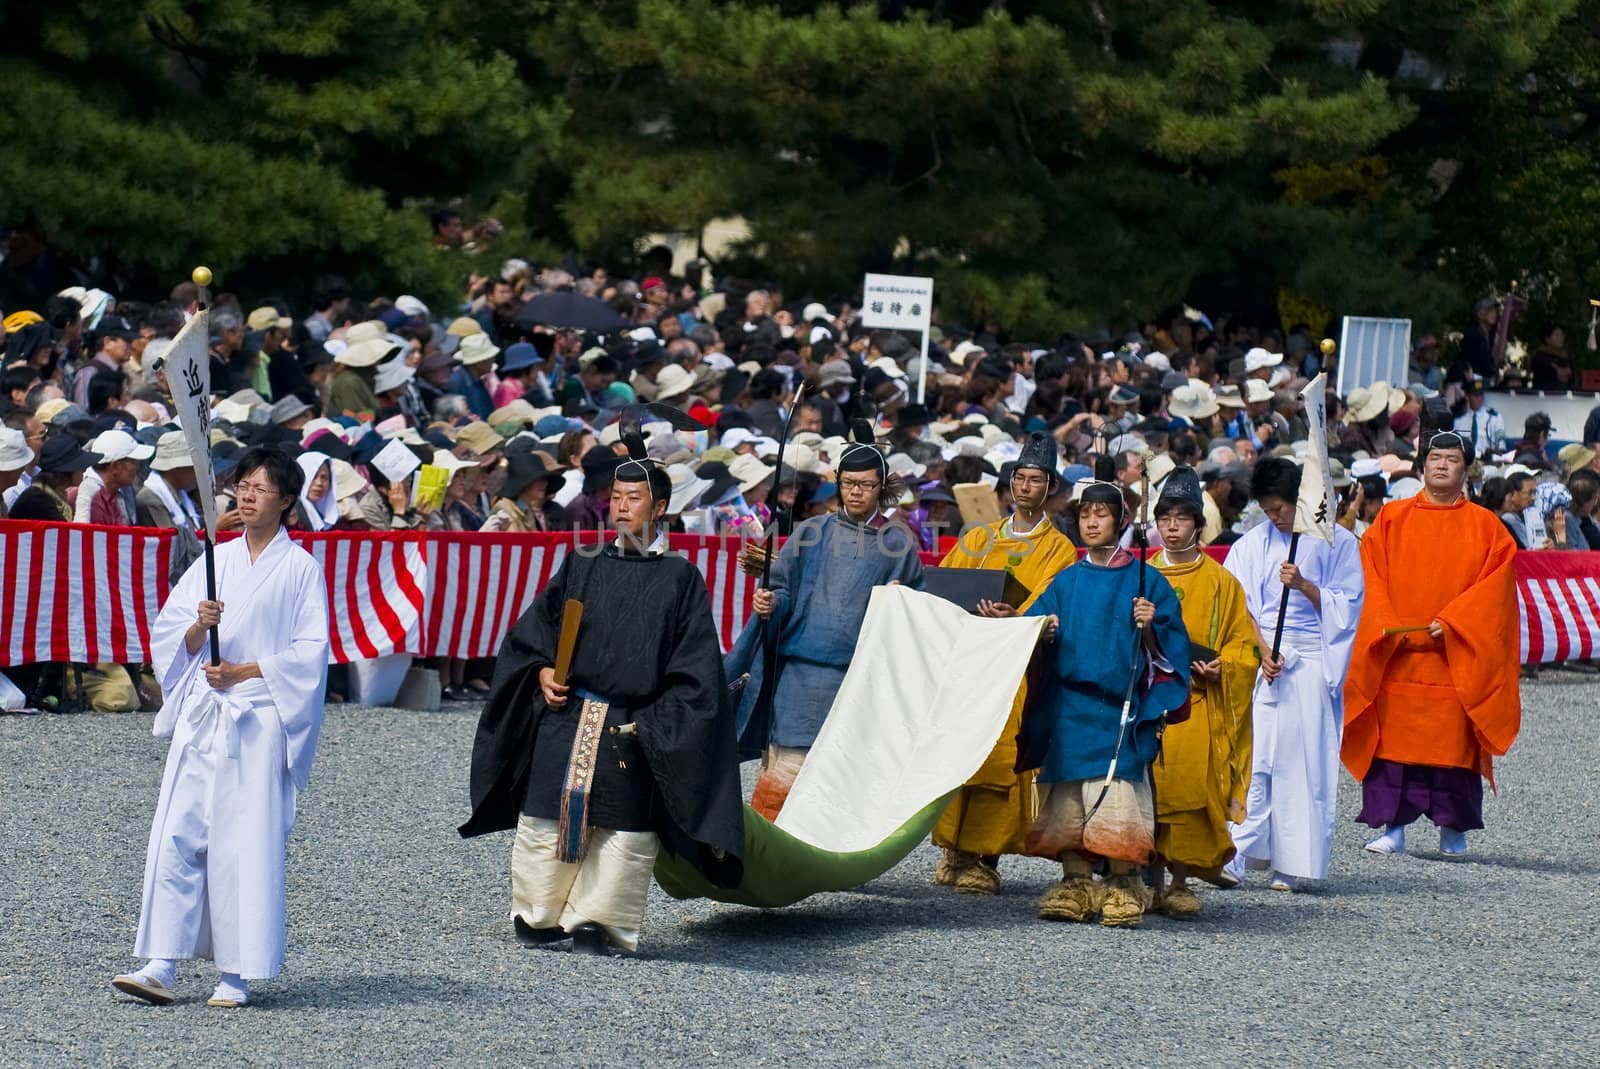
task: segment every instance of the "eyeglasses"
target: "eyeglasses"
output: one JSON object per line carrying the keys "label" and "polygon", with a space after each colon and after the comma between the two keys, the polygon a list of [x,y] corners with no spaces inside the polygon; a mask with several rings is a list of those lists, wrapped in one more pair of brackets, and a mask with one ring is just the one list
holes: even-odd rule
{"label": "eyeglasses", "polygon": [[236,496],[242,498],[247,497],[251,499],[268,496],[276,496],[279,492],[272,488],[250,483],[238,483],[236,487]]}
{"label": "eyeglasses", "polygon": [[875,481],[842,480],[839,485],[842,492],[874,493],[881,489],[881,482]]}

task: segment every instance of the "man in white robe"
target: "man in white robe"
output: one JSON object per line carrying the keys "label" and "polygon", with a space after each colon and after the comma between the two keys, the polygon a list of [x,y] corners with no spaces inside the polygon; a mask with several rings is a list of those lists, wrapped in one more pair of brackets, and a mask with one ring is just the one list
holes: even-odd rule
{"label": "man in white robe", "polygon": [[1270,652],[1286,583],[1290,590],[1279,657],[1275,662],[1267,652],[1253,692],[1253,758],[1245,821],[1230,827],[1237,853],[1222,874],[1232,884],[1242,880],[1246,866],[1272,869],[1271,888],[1295,892],[1301,879],[1323,880],[1329,865],[1339,771],[1343,682],[1350,660],[1364,589],[1358,539],[1337,525],[1332,547],[1318,536],[1300,538],[1293,563],[1288,560],[1301,469],[1283,457],[1259,461],[1252,476],[1252,494],[1271,521],[1257,525],[1231,547],[1224,566],[1244,587],[1249,611],[1262,636],[1261,649]]}
{"label": "man in white robe", "polygon": [[[328,649],[327,595],[322,570],[311,556],[291,541],[283,525],[299,497],[301,470],[279,452],[258,449],[245,454],[238,467],[238,503],[245,534],[215,550],[217,599],[206,600],[205,560],[194,562],[172,592],[152,630],[152,660],[166,700],[154,723],[154,735],[172,738],[149,842],[136,955],[150,960],[139,971],[114,978],[114,988],[158,1005],[173,1002],[177,960],[211,958],[223,975],[208,1004],[232,1008],[249,1002],[249,981],[276,977],[285,951],[285,849],[299,793],[307,783],[322,720]],[[222,664],[211,665],[209,629],[217,626]]]}

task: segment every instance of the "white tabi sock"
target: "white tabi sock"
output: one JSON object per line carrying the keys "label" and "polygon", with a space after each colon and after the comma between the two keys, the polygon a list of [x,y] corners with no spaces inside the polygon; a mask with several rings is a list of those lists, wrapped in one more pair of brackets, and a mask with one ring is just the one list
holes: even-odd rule
{"label": "white tabi sock", "polygon": [[133,975],[143,981],[156,983],[170,989],[175,987],[175,962],[169,959],[158,959],[151,959]]}
{"label": "white tabi sock", "polygon": [[249,983],[236,974],[228,973],[222,973],[221,978],[211,996],[213,1000],[233,1001],[242,1004],[247,1003],[249,999]]}
{"label": "white tabi sock", "polygon": [[1366,843],[1364,849],[1370,852],[1382,854],[1405,854],[1406,844],[1405,825],[1395,825],[1388,828],[1384,834]]}

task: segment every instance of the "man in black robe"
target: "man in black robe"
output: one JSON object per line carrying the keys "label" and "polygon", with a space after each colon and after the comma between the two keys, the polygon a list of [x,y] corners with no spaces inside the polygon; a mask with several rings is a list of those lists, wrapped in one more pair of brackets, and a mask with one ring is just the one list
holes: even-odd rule
{"label": "man in black robe", "polygon": [[[643,442],[627,434],[631,457],[617,468],[609,504],[618,537],[601,551],[574,550],[505,640],[497,658],[496,677],[477,731],[471,767],[472,816],[459,832],[465,837],[516,827],[512,856],[512,915],[516,933],[526,944],[550,943],[571,937],[578,952],[604,953],[608,946],[636,950],[657,849],[688,859],[715,885],[738,886],[743,874],[743,813],[732,715],[718,708],[723,682],[720,648],[703,577],[685,557],[668,554],[664,518],[672,487],[663,469],[645,457]],[[554,671],[564,607],[570,598],[584,605],[568,681],[559,684]]]}

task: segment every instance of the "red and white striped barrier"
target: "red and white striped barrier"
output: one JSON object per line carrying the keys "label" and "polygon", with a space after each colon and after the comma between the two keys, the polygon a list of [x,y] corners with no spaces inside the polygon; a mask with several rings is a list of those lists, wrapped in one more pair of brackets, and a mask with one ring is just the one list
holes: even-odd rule
{"label": "red and white striped barrier", "polygon": [[1600,656],[1600,552],[1518,552],[1515,562],[1520,613],[1520,659],[1526,664],[1588,659]]}
{"label": "red and white striped barrier", "polygon": [[0,566],[5,600],[0,609],[0,666],[63,660],[84,663],[143,663],[148,657],[151,625],[168,593],[171,538],[147,529],[0,521]]}
{"label": "red and white striped barrier", "polygon": [[[514,534],[492,533],[336,532],[292,536],[323,564],[329,591],[332,659],[340,663],[398,653],[469,658],[493,656],[507,632],[576,545],[596,546],[599,532]],[[138,663],[148,658],[150,626],[167,594],[172,531],[0,520],[0,570],[6,598],[0,612],[0,667],[43,661]],[[1600,657],[1600,553],[1538,552],[1517,554],[1522,662],[1533,663]],[[748,619],[756,581],[738,569],[739,540],[673,534],[671,548],[686,555],[705,577],[720,638],[727,649]]]}

